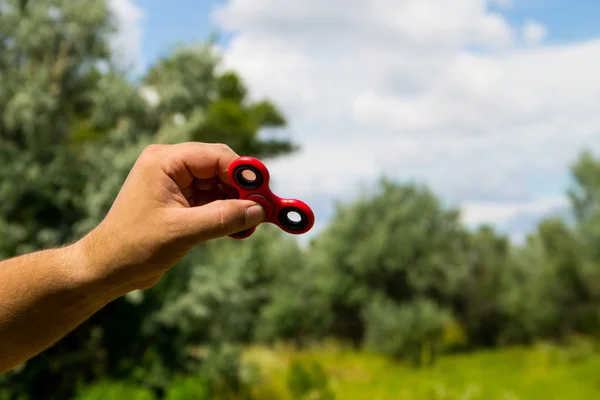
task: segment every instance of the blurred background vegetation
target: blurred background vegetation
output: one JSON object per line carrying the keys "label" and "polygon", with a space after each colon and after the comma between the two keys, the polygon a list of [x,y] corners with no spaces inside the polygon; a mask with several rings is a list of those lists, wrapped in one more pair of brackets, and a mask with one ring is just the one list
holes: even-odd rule
{"label": "blurred background vegetation", "polygon": [[[589,399],[600,396],[599,353],[600,323],[600,159],[585,152],[572,165],[572,220],[544,220],[523,245],[517,246],[488,226],[472,232],[460,223],[460,210],[447,208],[427,187],[381,179],[375,190],[338,206],[333,222],[305,248],[275,228],[263,226],[246,241],[218,240],[199,246],[155,287],[114,301],[50,349],[0,378],[0,399],[126,399],[130,400],[177,399]],[[114,29],[104,0],[0,0],[0,259],[74,241],[101,220],[142,148],[148,144],[188,141],[225,142],[237,152],[268,160],[293,153],[298,148],[287,140],[265,139],[261,131],[285,127],[285,118],[269,100],[253,102],[235,71],[223,71],[210,43],[178,48],[155,64],[143,78],[135,81],[113,61],[107,39]]]}

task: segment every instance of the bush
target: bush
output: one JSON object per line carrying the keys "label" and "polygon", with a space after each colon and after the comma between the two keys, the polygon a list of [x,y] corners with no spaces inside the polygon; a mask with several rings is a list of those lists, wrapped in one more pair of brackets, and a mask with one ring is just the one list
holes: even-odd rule
{"label": "bush", "polygon": [[239,347],[223,344],[219,344],[221,345],[210,347],[202,357],[202,366],[200,372],[204,376],[212,383],[214,391],[214,397],[219,399],[240,398],[248,397],[253,385],[257,382],[258,376],[257,367],[242,360]]}
{"label": "bush", "polygon": [[469,345],[469,338],[467,334],[468,333],[466,329],[460,322],[455,319],[451,319],[444,327],[441,337],[441,345],[443,350],[448,353],[451,352],[461,351],[467,349]]}
{"label": "bush", "polygon": [[425,362],[432,365],[435,360],[436,348],[440,345],[444,328],[451,319],[448,312],[440,308],[430,300],[421,299],[408,303],[397,303],[385,297],[377,297],[364,309],[363,316],[366,327],[366,346],[375,351],[397,358],[410,356],[415,365],[419,366]]}
{"label": "bush", "polygon": [[210,380],[206,377],[202,376],[182,376],[176,376],[170,385],[164,400],[187,400],[191,399],[198,400],[209,400],[215,398]]}
{"label": "bush", "polygon": [[302,400],[306,399],[317,400],[329,400],[334,399],[334,394],[328,389],[329,380],[321,365],[316,361],[311,362],[309,366],[297,360],[292,362],[288,375],[287,384],[289,390],[294,400]]}
{"label": "bush", "polygon": [[75,400],[98,400],[113,399],[142,400],[155,400],[156,398],[152,391],[148,389],[139,387],[132,383],[119,381],[100,381],[100,382],[82,389],[76,397]]}

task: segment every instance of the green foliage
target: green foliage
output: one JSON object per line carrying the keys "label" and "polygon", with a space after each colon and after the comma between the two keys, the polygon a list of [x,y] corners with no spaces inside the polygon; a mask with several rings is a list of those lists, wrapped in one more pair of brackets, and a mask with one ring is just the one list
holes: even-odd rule
{"label": "green foliage", "polygon": [[591,151],[583,151],[577,161],[572,165],[571,172],[574,182],[569,192],[569,196],[571,200],[574,214],[579,223],[591,224],[594,218],[598,218],[600,202],[600,164]]}
{"label": "green foliage", "polygon": [[361,198],[354,204],[339,208],[331,224],[315,243],[312,254],[323,273],[328,276],[325,295],[330,299],[334,320],[333,333],[359,340],[363,337],[364,326],[360,315],[363,309],[376,296],[383,296],[396,303],[410,302],[423,296],[439,303],[449,302],[465,270],[464,254],[465,244],[465,235],[456,211],[443,209],[439,201],[429,190],[412,185],[403,185],[382,179],[378,191],[373,196]]}
{"label": "green foliage", "polygon": [[[327,371],[331,383],[330,387],[336,398],[347,400],[380,399],[439,400],[505,400],[509,399],[532,400],[595,399],[600,395],[597,372],[600,365],[600,355],[589,348],[576,346],[569,349],[545,344],[529,348],[515,347],[472,352],[468,354],[453,354],[441,358],[433,368],[415,369],[408,365],[363,350],[356,351],[338,347],[322,346],[292,352],[264,350],[257,353],[257,360],[265,360],[261,367],[273,366],[271,383],[275,387],[287,385],[290,368],[284,361],[291,358],[307,364],[315,360]],[[569,358],[570,351],[588,355],[582,358]],[[286,399],[291,398],[280,392],[276,399]]]}
{"label": "green foliage", "polygon": [[279,229],[268,226],[261,226],[253,236],[243,241],[219,240],[206,244],[203,254],[204,261],[199,260],[187,280],[185,289],[172,301],[165,305],[156,317],[158,321],[168,327],[176,327],[190,339],[211,342],[248,342],[254,338],[260,311],[271,299],[275,294],[273,288],[282,277],[302,265],[303,256],[295,240],[284,237]]}
{"label": "green foliage", "polygon": [[139,400],[155,400],[156,398],[152,391],[127,382],[113,381],[101,381],[91,386],[87,387],[76,396],[74,400],[93,400],[116,399]]}
{"label": "green foliage", "polygon": [[578,332],[586,334],[593,333],[600,327],[598,315],[592,315],[589,311],[595,309],[595,305],[600,299],[598,295],[600,272],[597,266],[587,258],[587,252],[580,234],[567,225],[561,219],[551,219],[542,222],[538,228],[538,239],[541,243],[546,255],[552,275],[546,284],[554,302],[558,305],[558,325],[555,331],[560,335],[565,336]]}
{"label": "green foliage", "polygon": [[329,379],[322,367],[317,361],[306,363],[295,359],[291,364],[288,374],[287,383],[288,389],[294,400],[333,400],[335,397],[329,388]]}
{"label": "green foliage", "polygon": [[574,182],[569,194],[571,200],[573,213],[576,219],[576,233],[580,242],[575,249],[571,250],[577,254],[580,260],[584,261],[578,264],[584,277],[585,287],[581,289],[590,297],[594,297],[595,301],[599,301],[598,296],[600,292],[600,177],[600,160],[587,151],[582,153],[578,160],[574,163],[571,170]]}
{"label": "green foliage", "polygon": [[210,45],[201,47],[179,48],[168,58],[160,61],[151,68],[145,80],[147,88],[155,90],[159,100],[155,111],[163,121],[170,121],[174,118],[178,119],[189,140],[205,142],[219,142],[226,143],[240,153],[257,157],[273,157],[293,152],[298,148],[285,139],[259,137],[257,133],[266,129],[283,128],[287,122],[276,106],[267,100],[252,102],[248,100],[248,92],[240,78],[233,72],[216,73],[218,61]]}
{"label": "green foliage", "polygon": [[[523,246],[517,246],[488,226],[469,233],[460,222],[458,210],[443,208],[441,200],[425,187],[382,179],[374,191],[338,208],[331,223],[306,251],[276,228],[262,225],[252,237],[243,241],[223,239],[198,246],[152,290],[131,293],[107,306],[54,346],[0,379],[0,400],[76,398],[250,398],[258,371],[243,361],[238,347],[259,340],[273,344],[282,339],[302,347],[330,336],[352,340],[355,345],[420,364],[433,364],[438,351],[551,340],[566,342],[566,350],[541,354],[559,362],[598,363],[583,356],[594,352],[596,347],[577,335],[600,335],[600,160],[587,151],[573,164],[571,197],[574,224],[556,218],[542,221]],[[96,226],[106,214],[135,160],[147,144],[198,141],[228,143],[236,152],[264,158],[288,154],[297,148],[279,133],[287,121],[276,105],[265,99],[254,100],[235,71],[223,71],[211,43],[178,48],[151,67],[140,82],[133,82],[116,66],[108,46],[113,27],[106,1],[26,0],[0,0],[0,200],[0,258],[69,243]],[[438,381],[428,384],[413,398],[493,398],[494,393],[471,388],[459,373],[443,363],[441,367],[451,378],[435,375],[437,366],[422,374]],[[287,381],[295,398],[331,398],[329,381],[320,366],[294,362]],[[511,366],[489,373],[493,377],[518,371],[520,355],[503,361]],[[453,359],[476,377],[479,371],[462,358]],[[499,360],[483,355],[478,365]]]}
{"label": "green foliage", "polygon": [[[113,31],[111,17],[105,0],[77,2],[63,0],[9,1],[3,1],[0,13],[0,156],[3,166],[0,172],[0,257],[7,257],[44,248],[59,246],[80,237],[101,221],[142,149],[150,143],[169,143],[201,139],[229,143],[239,154],[281,155],[294,149],[286,139],[263,139],[259,134],[262,129],[286,124],[276,107],[267,100],[257,103],[247,102],[247,91],[234,72],[218,73],[219,60],[205,45],[179,49],[155,65],[139,84],[129,80],[125,71],[116,67],[109,49],[109,36]],[[206,328],[213,334],[193,336],[180,324],[169,324],[161,315],[161,309],[168,309],[187,293],[189,277],[198,266],[209,264],[200,247],[193,252],[156,287],[143,293],[137,292],[111,303],[50,349],[30,361],[23,368],[0,377],[0,384],[15,396],[23,394],[32,398],[70,398],[78,385],[101,380],[129,381],[150,388],[158,395],[162,395],[172,376],[197,370],[202,361],[192,356],[191,348],[219,332],[251,322],[256,309],[244,314],[242,323],[229,321]],[[226,136],[219,137],[220,131],[204,138],[200,134],[214,115],[219,122],[220,104],[226,104],[239,121],[249,121],[243,126],[230,125]],[[237,319],[236,308],[231,308],[231,319]],[[146,94],[153,90],[158,94],[154,100]]]}
{"label": "green foliage", "polygon": [[216,392],[218,398],[222,398],[245,392],[247,388],[246,376],[242,374],[241,352],[237,348],[227,345],[217,345],[217,346],[209,348],[207,354],[203,357],[204,361],[202,368],[203,374],[209,378],[214,383]]}
{"label": "green foliage", "polygon": [[329,285],[334,284],[329,274],[325,273],[315,261],[315,252],[303,252],[294,244],[288,240],[288,249],[281,245],[273,244],[280,256],[277,264],[279,272],[270,289],[270,299],[260,310],[260,314],[255,333],[256,338],[263,341],[271,342],[281,339],[294,341],[298,345],[302,346],[312,341],[324,338],[330,331],[333,321],[329,299],[326,295]]}
{"label": "green foliage", "polygon": [[367,305],[364,312],[364,318],[366,327],[365,344],[369,348],[397,358],[409,356],[417,367],[424,363],[432,364],[435,359],[436,348],[440,343],[445,326],[449,323],[451,316],[448,310],[442,310],[431,300],[418,298],[411,302],[398,304],[387,298],[376,298]]}
{"label": "green foliage", "polygon": [[261,310],[256,332],[257,339],[271,342],[278,339],[291,340],[301,346],[315,340],[324,338],[331,328],[332,322],[332,316],[329,303],[319,287],[320,283],[318,274],[312,274],[311,270],[304,268],[290,271],[289,277],[277,281],[271,300]]}
{"label": "green foliage", "polygon": [[176,376],[170,384],[165,397],[165,400],[186,400],[190,399],[199,400],[209,400],[213,399],[213,393],[212,384],[209,379],[201,376]]}
{"label": "green foliage", "polygon": [[503,342],[530,342],[537,338],[560,339],[576,332],[595,333],[599,327],[598,303],[594,288],[597,281],[594,277],[598,270],[587,257],[587,252],[579,233],[569,227],[561,220],[551,219],[541,222],[537,232],[529,237],[527,244],[519,249],[515,249],[511,258],[511,281],[504,297],[504,306],[509,318],[505,326]]}
{"label": "green foliage", "polygon": [[95,89],[95,65],[108,57],[108,35],[112,30],[106,5],[103,1],[93,0],[88,2],[48,1],[12,1],[5,1],[0,18],[0,93],[0,159],[4,162],[0,175],[2,204],[0,208],[0,237],[6,238],[0,243],[0,255],[10,256],[65,243],[73,238],[71,226],[85,214],[80,204],[85,179],[81,171],[87,161],[80,156],[80,147],[72,143],[72,136],[82,117],[90,116],[92,106],[88,100]]}
{"label": "green foliage", "polygon": [[492,346],[497,344],[507,322],[507,316],[503,304],[505,297],[517,283],[511,279],[510,258],[511,247],[508,238],[499,235],[490,227],[485,226],[468,236],[467,264],[467,272],[461,279],[454,304],[455,312],[469,334],[470,344],[474,346]]}

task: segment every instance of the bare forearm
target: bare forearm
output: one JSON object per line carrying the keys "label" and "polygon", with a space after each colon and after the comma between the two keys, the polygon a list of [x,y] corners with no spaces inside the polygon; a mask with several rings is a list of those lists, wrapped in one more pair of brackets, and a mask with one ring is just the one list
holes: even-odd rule
{"label": "bare forearm", "polygon": [[92,278],[93,274],[88,273],[89,265],[76,244],[64,248],[42,251],[0,262],[0,375],[30,358],[53,344],[102,307],[120,295],[122,291],[98,280]]}

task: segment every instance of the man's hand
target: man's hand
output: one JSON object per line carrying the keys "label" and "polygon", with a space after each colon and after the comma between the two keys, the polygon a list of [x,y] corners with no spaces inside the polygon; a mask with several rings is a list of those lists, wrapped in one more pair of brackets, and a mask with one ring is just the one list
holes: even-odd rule
{"label": "man's hand", "polygon": [[226,171],[228,166],[238,155],[226,146],[214,144],[185,143],[176,145],[150,146],[144,151],[135,164],[108,214],[99,226],[79,241],[63,248],[46,250],[0,262],[0,374],[23,362],[51,345],[109,302],[133,290],[150,288],[194,246],[201,242],[235,233],[259,224],[264,219],[264,210],[253,201],[235,200]]}
{"label": "man's hand", "polygon": [[264,219],[264,212],[261,207],[252,201],[231,199],[236,195],[227,174],[227,167],[238,155],[223,144],[183,143],[174,145],[154,145],[146,148],[131,171],[113,206],[103,222],[80,242],[80,247],[93,268],[94,279],[107,279],[124,284],[126,289],[145,289],[155,284],[165,272],[179,262],[192,247],[201,242],[235,233],[259,224]]}

